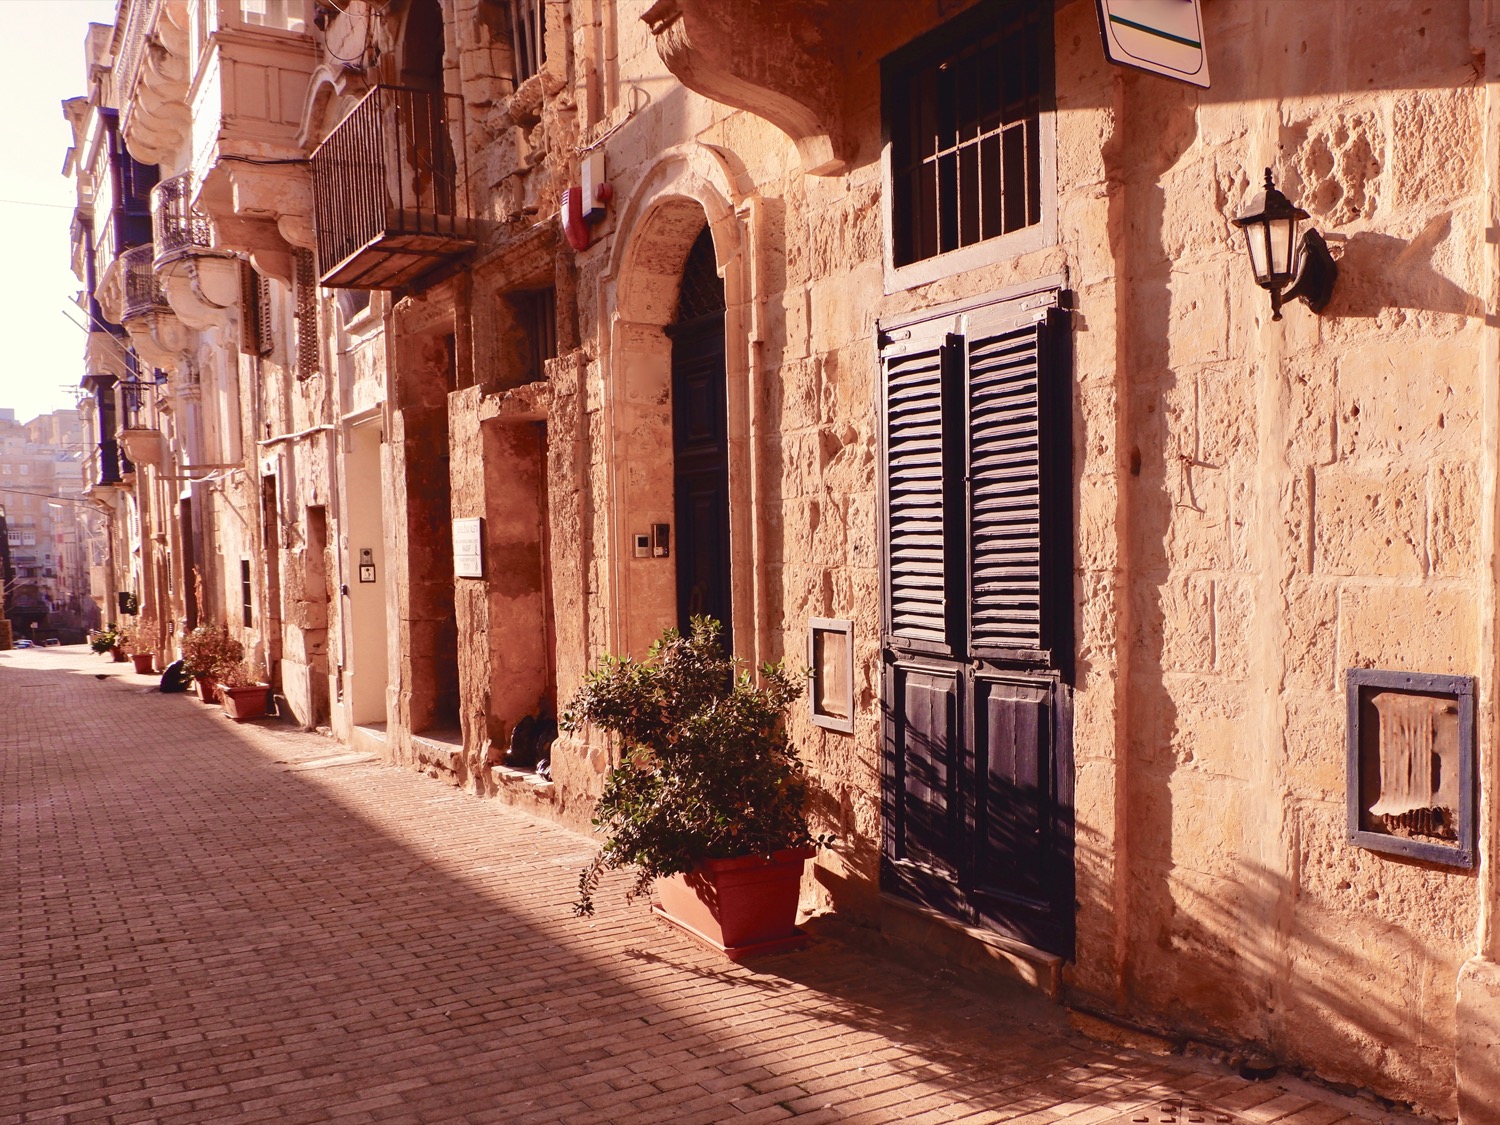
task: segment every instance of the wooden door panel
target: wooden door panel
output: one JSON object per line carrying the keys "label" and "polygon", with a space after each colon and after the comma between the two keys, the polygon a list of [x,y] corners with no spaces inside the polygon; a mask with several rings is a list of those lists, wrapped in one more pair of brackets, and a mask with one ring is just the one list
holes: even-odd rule
{"label": "wooden door panel", "polygon": [[890,732],[890,758],[894,773],[892,791],[896,802],[893,859],[917,863],[956,876],[959,864],[955,827],[959,742],[957,722],[958,680],[953,673],[901,666],[895,670],[895,695]]}
{"label": "wooden door panel", "polygon": [[734,651],[731,615],[727,419],[727,394],[723,316],[714,313],[673,331],[672,364],[673,435],[678,628],[686,634],[692,615],[715,617],[722,625],[721,639],[727,651]]}

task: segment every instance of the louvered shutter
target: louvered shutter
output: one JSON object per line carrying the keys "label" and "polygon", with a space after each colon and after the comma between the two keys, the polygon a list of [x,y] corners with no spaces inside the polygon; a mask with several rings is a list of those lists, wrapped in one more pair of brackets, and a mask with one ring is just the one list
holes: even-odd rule
{"label": "louvered shutter", "polygon": [[[950,642],[949,553],[945,537],[946,505],[953,499],[944,486],[945,458],[945,413],[944,375],[954,358],[946,337],[939,333],[889,342],[883,354],[885,385],[885,500],[887,559],[887,617],[893,639],[946,648]],[[950,448],[954,435],[947,434]]]}
{"label": "louvered shutter", "polygon": [[1040,650],[1045,646],[1042,630],[1042,477],[1040,380],[1044,322],[1026,324],[1001,333],[968,340],[969,468],[970,649]]}

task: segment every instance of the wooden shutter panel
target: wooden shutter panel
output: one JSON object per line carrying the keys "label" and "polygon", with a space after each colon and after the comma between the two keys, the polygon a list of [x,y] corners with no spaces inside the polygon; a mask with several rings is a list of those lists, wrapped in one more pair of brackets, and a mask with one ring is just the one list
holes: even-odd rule
{"label": "wooden shutter panel", "polygon": [[1035,650],[1042,648],[1041,611],[1041,470],[1039,386],[1040,326],[1034,324],[969,342],[969,494],[971,609],[970,646]]}
{"label": "wooden shutter panel", "polygon": [[949,641],[948,554],[945,541],[944,436],[944,369],[950,358],[945,336],[935,335],[926,339],[911,339],[887,348],[884,358],[885,390],[885,479],[889,620],[892,637],[946,647]]}

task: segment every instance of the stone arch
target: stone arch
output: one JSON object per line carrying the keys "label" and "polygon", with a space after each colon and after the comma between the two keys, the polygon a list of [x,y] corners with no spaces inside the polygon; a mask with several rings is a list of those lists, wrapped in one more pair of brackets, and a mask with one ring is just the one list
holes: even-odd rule
{"label": "stone arch", "polygon": [[749,413],[751,275],[744,250],[748,240],[720,160],[697,147],[664,154],[643,176],[624,201],[604,283],[606,333],[603,372],[611,413],[615,559],[613,590],[616,648],[638,653],[667,626],[676,624],[676,552],[667,560],[634,558],[631,537],[655,523],[674,523],[671,378],[672,344],[665,330],[675,316],[680,282],[688,253],[706,223],[711,233],[718,272],[725,282],[725,359],[730,511],[731,626],[738,655],[757,661],[767,657],[755,622],[763,607],[753,448]]}
{"label": "stone arch", "polygon": [[348,73],[325,63],[310,75],[308,91],[301,119],[303,123],[297,138],[300,148],[309,153],[319,145],[366,92],[362,83],[352,90]]}

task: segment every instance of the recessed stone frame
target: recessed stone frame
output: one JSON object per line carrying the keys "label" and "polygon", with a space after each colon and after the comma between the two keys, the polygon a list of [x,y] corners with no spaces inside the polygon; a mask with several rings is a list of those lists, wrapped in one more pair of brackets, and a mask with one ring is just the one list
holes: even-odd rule
{"label": "recessed stone frame", "polygon": [[840,733],[852,734],[854,729],[854,674],[853,620],[814,617],[809,619],[807,660],[809,669],[809,706],[811,719],[815,725]]}
{"label": "recessed stone frame", "polygon": [[630,534],[661,522],[674,523],[670,341],[664,329],[674,317],[680,280],[689,249],[707,222],[725,292],[725,340],[730,528],[731,616],[736,654],[754,665],[772,659],[767,573],[774,560],[765,557],[764,464],[765,419],[754,417],[751,404],[766,397],[752,392],[767,377],[761,360],[765,313],[753,290],[762,243],[759,202],[749,198],[737,209],[729,201],[747,194],[730,181],[729,161],[707,146],[696,143],[663,153],[624,200],[606,274],[601,280],[601,374],[609,500],[608,631],[611,651],[641,653],[666,627],[676,625],[676,557],[635,559]]}
{"label": "recessed stone frame", "polygon": [[1467,870],[1476,863],[1475,683],[1472,677],[1350,668],[1347,672],[1347,787],[1349,840],[1357,847]]}

